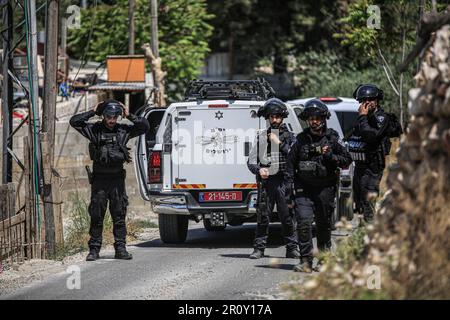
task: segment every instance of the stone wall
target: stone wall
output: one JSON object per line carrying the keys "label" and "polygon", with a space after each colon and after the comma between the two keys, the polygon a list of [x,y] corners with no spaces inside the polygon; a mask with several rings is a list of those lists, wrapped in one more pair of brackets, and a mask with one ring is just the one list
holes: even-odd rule
{"label": "stone wall", "polygon": [[[415,76],[416,87],[409,91],[409,110],[411,116],[407,132],[398,151],[398,164],[391,167],[387,181],[389,191],[378,214],[380,217],[375,227],[372,250],[369,254],[370,261],[378,260],[386,265],[392,281],[392,286],[397,285],[395,298],[408,299],[450,299],[450,266],[449,261],[450,241],[448,236],[450,232],[450,112],[450,24],[436,32],[433,45],[426,51],[419,73]],[[388,261],[396,262],[388,265]]]}

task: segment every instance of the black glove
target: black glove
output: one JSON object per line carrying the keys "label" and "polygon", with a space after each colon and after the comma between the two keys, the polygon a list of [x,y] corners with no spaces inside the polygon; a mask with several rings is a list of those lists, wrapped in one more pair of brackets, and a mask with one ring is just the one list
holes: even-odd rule
{"label": "black glove", "polygon": [[332,158],[332,151],[328,151],[330,152],[327,152],[323,154],[323,158],[326,160],[331,160]]}

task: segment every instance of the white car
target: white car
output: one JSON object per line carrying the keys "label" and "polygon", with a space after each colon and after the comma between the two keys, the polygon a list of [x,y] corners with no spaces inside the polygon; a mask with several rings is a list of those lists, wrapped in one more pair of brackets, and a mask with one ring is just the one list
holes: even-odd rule
{"label": "white car", "polygon": [[[303,106],[308,100],[316,98],[325,103],[330,111],[331,115],[330,119],[327,122],[327,126],[337,131],[342,139],[344,139],[349,136],[357,118],[359,105],[358,101],[352,98],[336,97],[311,97],[307,98],[297,99],[288,101],[288,103],[294,106]],[[336,209],[333,218],[333,222],[340,219],[341,217],[345,217],[349,220],[353,220],[353,192],[352,187],[353,179],[354,163],[347,168],[340,171],[340,179],[338,191],[338,195],[336,201]]]}

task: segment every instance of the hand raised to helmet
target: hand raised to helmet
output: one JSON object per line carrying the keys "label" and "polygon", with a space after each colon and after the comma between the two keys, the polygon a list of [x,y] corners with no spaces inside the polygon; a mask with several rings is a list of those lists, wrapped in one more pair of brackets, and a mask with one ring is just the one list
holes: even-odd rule
{"label": "hand raised to helmet", "polygon": [[129,111],[127,107],[121,102],[119,102],[123,109],[123,113],[125,118],[128,118],[129,114]]}

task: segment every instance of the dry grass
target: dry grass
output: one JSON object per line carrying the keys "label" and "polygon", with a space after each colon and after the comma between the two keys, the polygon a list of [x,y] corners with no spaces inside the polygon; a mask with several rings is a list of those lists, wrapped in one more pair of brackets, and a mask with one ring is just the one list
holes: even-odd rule
{"label": "dry grass", "polygon": [[344,239],[339,243],[335,252],[322,254],[317,257],[325,262],[317,273],[305,278],[300,278],[296,281],[282,286],[290,299],[362,299],[387,299],[392,298],[387,290],[368,289],[367,282],[372,283],[368,277],[370,269],[365,270],[360,268],[359,262],[367,254],[368,246],[368,230],[363,227],[356,230],[352,236]]}
{"label": "dry grass", "polygon": [[[57,248],[57,251],[55,259],[60,260],[66,257],[88,249],[90,218],[88,211],[88,200],[83,197],[78,191],[69,194],[69,221],[65,233],[64,245]],[[158,226],[153,223],[145,220],[132,220],[127,217],[127,242],[131,242],[137,240],[138,234],[145,228],[154,228]],[[113,223],[109,212],[107,212],[104,219],[103,240],[103,245],[109,245],[114,243],[113,230]]]}

